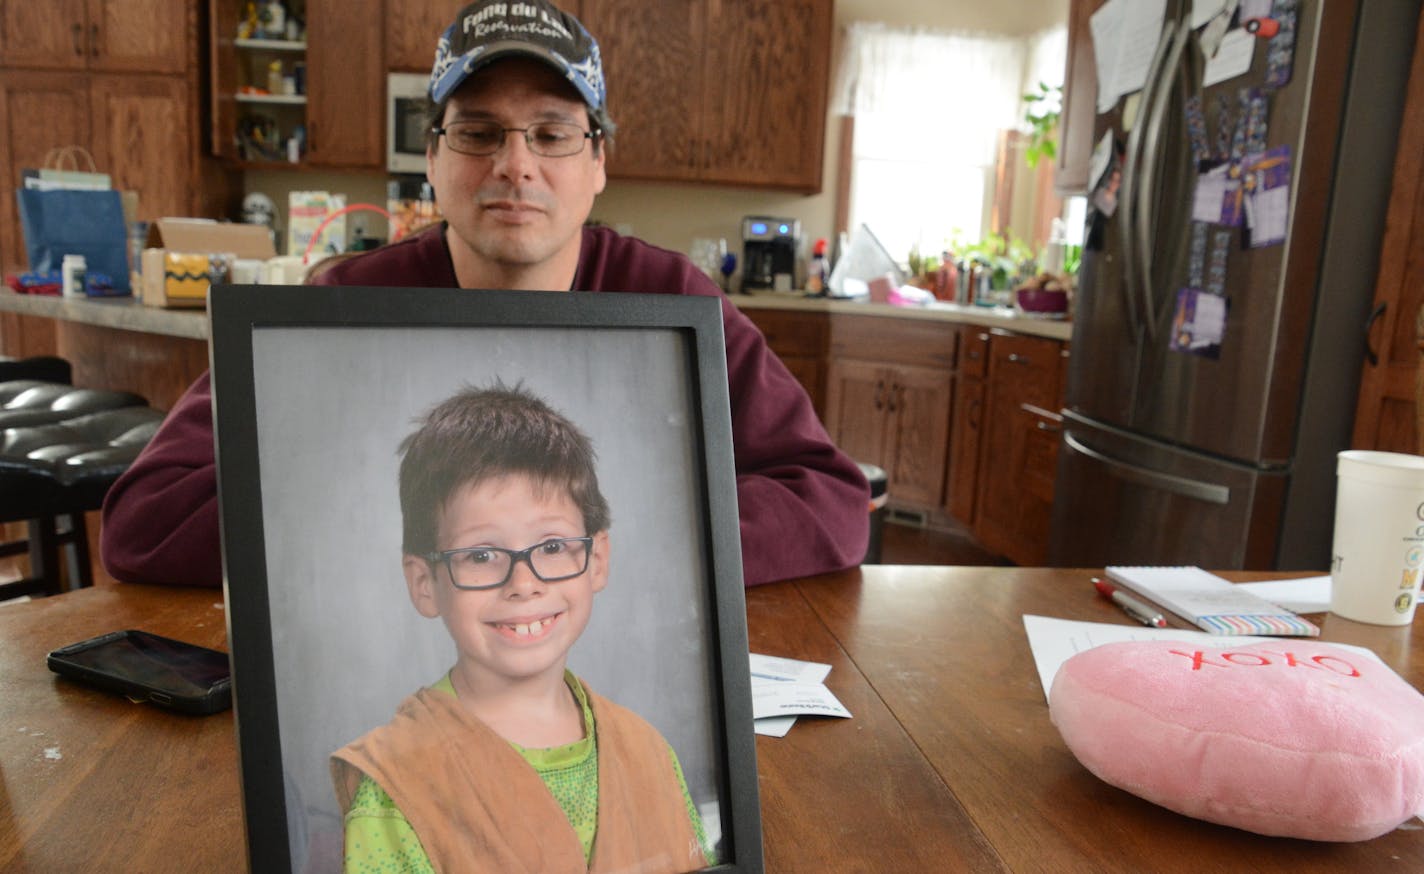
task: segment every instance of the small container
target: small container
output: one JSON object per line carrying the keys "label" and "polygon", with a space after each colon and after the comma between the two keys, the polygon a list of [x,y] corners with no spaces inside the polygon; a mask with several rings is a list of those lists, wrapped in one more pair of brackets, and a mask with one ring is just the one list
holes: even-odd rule
{"label": "small container", "polygon": [[86,287],[87,265],[85,256],[76,254],[67,254],[63,257],[61,270],[62,278],[62,294],[66,297],[86,297]]}

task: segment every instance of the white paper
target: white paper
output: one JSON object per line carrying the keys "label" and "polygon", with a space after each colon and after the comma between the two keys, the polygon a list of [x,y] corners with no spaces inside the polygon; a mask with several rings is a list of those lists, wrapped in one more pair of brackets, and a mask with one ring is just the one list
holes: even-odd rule
{"label": "white paper", "polygon": [[779,737],[784,737],[797,720],[793,715],[783,717],[770,717],[754,720],[754,733],[761,735]]}
{"label": "white paper", "polygon": [[817,683],[772,682],[755,684],[752,688],[753,712],[754,719],[762,719],[775,716],[791,716],[808,715],[846,717],[851,715],[824,685]]}
{"label": "white paper", "polygon": [[[1272,643],[1282,646],[1290,646],[1290,639],[1248,636],[1223,636],[1182,629],[1158,629],[1138,626],[1076,621],[1026,614],[1022,618],[1046,700],[1056,673],[1065,661],[1078,653],[1104,644],[1122,641],[1180,641],[1219,649],[1232,648],[1258,643]],[[1330,641],[1330,645],[1358,652],[1381,662],[1377,655],[1367,648]]]}
{"label": "white paper", "polygon": [[1251,231],[1252,245],[1265,245],[1285,241],[1289,214],[1289,186],[1282,185],[1268,189],[1258,189],[1250,196],[1246,198],[1246,205],[1251,209],[1249,226]]}
{"label": "white paper", "polygon": [[1203,76],[1203,88],[1247,73],[1250,69],[1257,41],[1256,37],[1241,27],[1228,32],[1224,35],[1214,56],[1208,58]]}
{"label": "white paper", "polygon": [[751,653],[748,657],[753,685],[764,680],[808,683],[818,683],[824,681],[831,669],[831,665]]}
{"label": "white paper", "polygon": [[1222,223],[1223,205],[1228,183],[1228,165],[1222,164],[1204,173],[1198,174],[1196,188],[1193,200],[1192,217],[1194,221],[1206,223]]}
{"label": "white paper", "polygon": [[[753,700],[754,730],[756,734],[784,738],[796,720],[796,714],[851,716],[830,692],[820,685],[829,674],[831,665],[751,653],[749,659]],[[824,704],[828,698],[841,713],[826,712],[818,707],[812,710],[795,710],[795,702]],[[807,687],[820,688],[820,692],[805,693]]]}
{"label": "white paper", "polygon": [[1193,0],[1191,11],[1191,28],[1195,29],[1204,25],[1223,10],[1226,4],[1226,0]]}
{"label": "white paper", "polygon": [[1165,14],[1166,0],[1110,0],[1089,17],[1098,75],[1098,113],[1105,112],[1113,107],[1121,96],[1142,89],[1162,34]]}
{"label": "white paper", "polygon": [[1241,0],[1239,7],[1240,20],[1245,21],[1252,18],[1262,18],[1270,16],[1274,0]]}
{"label": "white paper", "polygon": [[1331,591],[1331,578],[1326,575],[1306,578],[1248,583],[1242,583],[1237,585],[1283,608],[1299,613],[1319,613],[1328,611]]}

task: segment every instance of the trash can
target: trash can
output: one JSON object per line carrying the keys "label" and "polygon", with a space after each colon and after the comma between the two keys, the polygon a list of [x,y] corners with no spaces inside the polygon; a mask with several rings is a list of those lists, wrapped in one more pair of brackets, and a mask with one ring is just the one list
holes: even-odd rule
{"label": "trash can", "polygon": [[869,515],[870,519],[868,547],[862,564],[879,564],[881,560],[882,536],[888,498],[887,489],[888,477],[885,471],[877,466],[865,463],[857,463],[870,485]]}

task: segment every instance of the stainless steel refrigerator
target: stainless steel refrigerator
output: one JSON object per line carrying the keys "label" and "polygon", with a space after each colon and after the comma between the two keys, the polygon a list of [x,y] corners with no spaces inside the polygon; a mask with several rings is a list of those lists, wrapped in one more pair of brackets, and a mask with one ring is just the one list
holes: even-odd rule
{"label": "stainless steel refrigerator", "polygon": [[[1271,13],[1294,30],[1287,82],[1281,82],[1282,55],[1262,33],[1246,74],[1204,87],[1206,27],[1192,27],[1190,2],[1167,2],[1161,36],[1133,119],[1124,121],[1124,100],[1097,117],[1098,139],[1109,133],[1122,155],[1114,210],[1092,207],[1077,294],[1049,554],[1051,565],[1192,564],[1214,568],[1326,569],[1330,554],[1337,452],[1348,446],[1366,338],[1403,100],[1420,9],[1418,0],[1273,0]],[[1208,174],[1225,156],[1261,185],[1238,200],[1249,212],[1256,193],[1264,197],[1240,227],[1202,219],[1197,187],[1223,181]],[[1261,147],[1289,155],[1288,193],[1270,202],[1286,216],[1280,241],[1266,245],[1265,186],[1282,184],[1259,175]]]}

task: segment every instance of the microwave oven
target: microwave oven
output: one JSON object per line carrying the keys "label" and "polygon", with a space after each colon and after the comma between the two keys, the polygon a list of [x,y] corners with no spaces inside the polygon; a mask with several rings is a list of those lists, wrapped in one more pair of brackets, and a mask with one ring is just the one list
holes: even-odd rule
{"label": "microwave oven", "polygon": [[387,171],[394,174],[424,174],[426,170],[426,112],[429,78],[427,74],[405,73],[390,73],[387,82]]}

